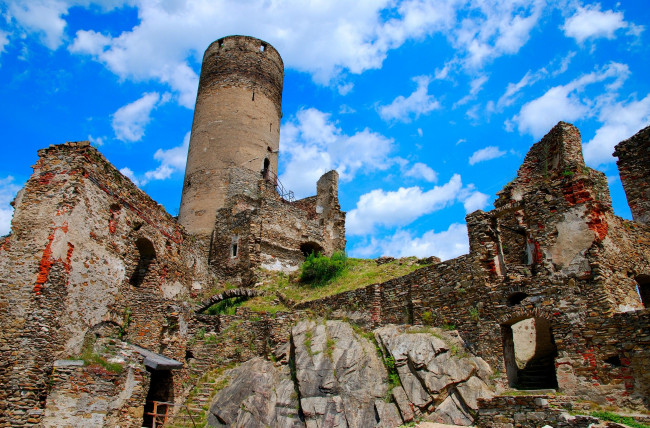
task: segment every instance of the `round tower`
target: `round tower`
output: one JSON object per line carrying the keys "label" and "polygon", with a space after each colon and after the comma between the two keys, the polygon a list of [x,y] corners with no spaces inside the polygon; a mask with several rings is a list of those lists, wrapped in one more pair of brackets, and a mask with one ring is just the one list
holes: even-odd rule
{"label": "round tower", "polygon": [[224,206],[228,186],[229,168],[234,167],[245,168],[260,174],[260,178],[268,171],[277,172],[282,91],[284,70],[283,62],[278,52],[269,44],[256,38],[244,36],[228,36],[212,43],[204,53],[192,128],[179,216],[179,221],[189,233],[207,234],[211,232],[215,221],[216,211]]}

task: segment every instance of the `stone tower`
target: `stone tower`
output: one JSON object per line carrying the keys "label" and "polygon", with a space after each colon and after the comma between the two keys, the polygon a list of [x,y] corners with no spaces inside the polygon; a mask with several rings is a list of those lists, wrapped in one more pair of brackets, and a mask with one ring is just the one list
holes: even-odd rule
{"label": "stone tower", "polygon": [[231,167],[241,167],[258,172],[272,180],[277,171],[284,67],[279,53],[269,44],[256,38],[244,36],[228,36],[212,43],[204,53],[192,128],[179,216],[179,221],[189,233],[208,234],[213,230],[217,210],[223,207],[228,187],[228,172]]}

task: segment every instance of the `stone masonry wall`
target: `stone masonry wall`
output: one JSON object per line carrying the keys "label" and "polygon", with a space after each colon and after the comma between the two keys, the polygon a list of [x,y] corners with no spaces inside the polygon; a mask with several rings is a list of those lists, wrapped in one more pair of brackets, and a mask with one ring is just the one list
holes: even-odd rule
{"label": "stone masonry wall", "polygon": [[0,427],[36,423],[28,412],[44,408],[48,380],[55,360],[77,356],[86,338],[108,325],[122,330],[124,339],[181,361],[184,354],[184,337],[191,309],[182,303],[182,297],[187,296],[194,282],[206,282],[207,268],[204,261],[192,247],[173,218],[111,165],[93,148],[85,142],[54,146],[40,151],[33,175],[16,198],[12,232],[0,246],[0,271],[10,273],[0,278],[0,322],[3,326],[0,336],[0,381],[4,386],[0,392]]}
{"label": "stone masonry wall", "polygon": [[257,266],[272,270],[292,271],[296,269],[304,259],[303,250],[305,246],[319,250],[328,255],[345,248],[344,215],[338,203],[338,177],[335,172],[328,173],[320,179],[319,193],[314,197],[289,202],[280,197],[275,190],[274,185],[266,180],[258,179],[254,173],[242,168],[232,168],[230,172],[230,185],[227,206],[219,210],[212,235],[210,258],[211,263],[220,278],[247,285],[254,279],[249,276]]}
{"label": "stone masonry wall", "polygon": [[630,138],[619,143],[615,148],[614,156],[619,158],[617,163],[622,183],[627,197],[627,201],[635,221],[646,223],[650,223],[650,171],[648,167],[650,164],[650,127],[646,127]]}
{"label": "stone masonry wall", "polygon": [[502,387],[508,383],[504,351],[506,332],[512,324],[527,318],[541,318],[550,324],[557,352],[554,358],[560,390],[596,401],[631,407],[641,407],[650,405],[643,366],[649,363],[646,350],[650,326],[647,313],[637,291],[635,278],[650,273],[650,228],[644,224],[626,221],[613,215],[604,176],[586,167],[582,161],[579,133],[570,125],[561,123],[531,149],[515,180],[502,191],[493,211],[471,213],[467,218],[471,254],[418,270],[400,278],[298,306],[373,325],[391,323],[432,324],[438,326],[454,326],[472,349],[499,370]]}

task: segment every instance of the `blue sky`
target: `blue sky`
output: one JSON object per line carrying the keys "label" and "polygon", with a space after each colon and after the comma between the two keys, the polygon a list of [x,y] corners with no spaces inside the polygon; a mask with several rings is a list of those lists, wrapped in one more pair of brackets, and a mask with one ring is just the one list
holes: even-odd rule
{"label": "blue sky", "polygon": [[235,33],[255,36],[273,44],[284,58],[285,72],[279,170],[282,182],[300,197],[315,193],[315,181],[325,171],[336,168],[340,174],[340,202],[347,216],[348,253],[357,257],[431,255],[449,258],[468,252],[464,216],[475,209],[489,210],[499,190],[513,178],[529,147],[561,120],[574,123],[581,130],[586,163],[608,174],[616,214],[631,218],[612,154],[614,145],[650,124],[649,37],[650,9],[645,1],[603,2],[523,0],[486,1],[436,0],[281,1],[277,0],[96,0],[0,0],[0,124],[4,153],[0,160],[0,235],[8,232],[12,210],[9,203],[30,175],[38,149],[67,141],[90,140],[112,163],[175,216],[178,210],[202,53],[212,40]]}

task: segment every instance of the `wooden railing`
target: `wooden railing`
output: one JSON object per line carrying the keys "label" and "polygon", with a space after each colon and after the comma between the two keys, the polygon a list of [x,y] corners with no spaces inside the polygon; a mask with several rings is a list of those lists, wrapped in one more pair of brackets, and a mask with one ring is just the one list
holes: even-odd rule
{"label": "wooden railing", "polygon": [[[170,415],[170,409],[174,407],[185,407],[185,408],[193,426],[196,428],[194,420],[188,407],[184,404],[178,404],[171,402],[151,401],[153,404],[153,411],[146,414],[152,416],[152,428],[160,428],[164,427],[168,423],[168,419]],[[184,416],[176,416],[176,418],[184,418]],[[157,413],[160,411],[162,413]]]}

